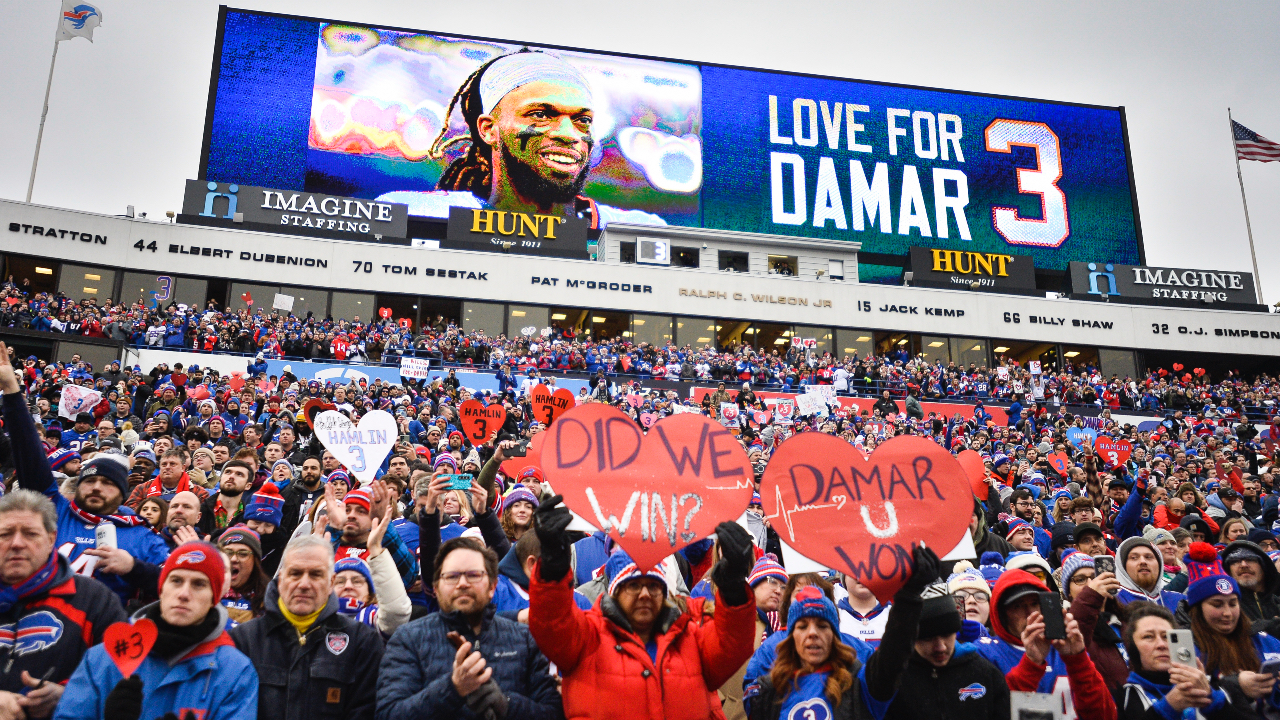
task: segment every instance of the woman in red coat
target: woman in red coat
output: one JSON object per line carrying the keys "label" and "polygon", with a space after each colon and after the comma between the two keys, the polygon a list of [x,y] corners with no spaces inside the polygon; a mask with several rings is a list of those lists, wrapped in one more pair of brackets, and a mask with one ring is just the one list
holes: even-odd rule
{"label": "woman in red coat", "polygon": [[642,570],[622,551],[615,552],[605,564],[609,587],[589,612],[579,609],[574,602],[568,538],[564,532],[572,517],[558,495],[540,505],[534,527],[541,543],[541,558],[529,582],[529,628],[540,648],[562,673],[565,718],[700,720],[724,718],[716,690],[752,656],[755,627],[755,605],[745,579],[754,561],[751,538],[737,523],[723,522],[716,528],[723,556],[712,571],[717,593],[713,618],[705,620],[697,609],[673,602],[660,570]]}

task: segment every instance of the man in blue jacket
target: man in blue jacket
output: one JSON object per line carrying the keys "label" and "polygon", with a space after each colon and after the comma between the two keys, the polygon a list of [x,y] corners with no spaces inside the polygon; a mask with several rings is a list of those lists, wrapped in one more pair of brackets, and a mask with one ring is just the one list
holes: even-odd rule
{"label": "man in blue jacket", "polygon": [[498,557],[475,538],[460,537],[444,542],[436,556],[434,586],[441,611],[407,624],[392,636],[384,655],[378,679],[376,720],[424,720],[486,717],[537,720],[557,720],[563,717],[562,700],[554,678],[549,673],[549,664],[525,626],[496,615],[492,602],[498,576]]}
{"label": "man in blue jacket", "polygon": [[170,714],[179,718],[192,717],[222,720],[257,720],[258,675],[249,659],[235,648],[225,629],[227,612],[219,603],[225,579],[225,564],[218,549],[203,541],[181,545],[165,563],[159,579],[160,600],[139,610],[132,619],[134,623],[145,618],[157,625],[156,640],[145,658],[131,677],[125,678],[102,644],[91,648],[69,681],[54,720],[137,720],[158,718]]}
{"label": "man in blue jacket", "polygon": [[[0,390],[3,394],[2,411],[4,426],[10,437],[12,457],[21,487],[43,494],[53,502],[57,513],[57,552],[67,558],[73,572],[94,577],[108,586],[126,603],[141,590],[149,594],[154,591],[160,568],[168,557],[168,550],[162,538],[148,528],[144,520],[123,504],[129,490],[127,460],[121,455],[101,454],[82,465],[73,499],[64,497],[54,479],[44,447],[8,358],[4,344],[0,342]],[[105,524],[114,526],[115,546],[98,546],[96,528]]]}

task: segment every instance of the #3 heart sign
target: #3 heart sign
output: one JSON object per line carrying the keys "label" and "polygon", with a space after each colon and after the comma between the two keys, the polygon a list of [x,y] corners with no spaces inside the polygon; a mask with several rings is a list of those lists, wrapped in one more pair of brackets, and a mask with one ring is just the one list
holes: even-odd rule
{"label": "#3 heart sign", "polygon": [[1064,454],[1060,452],[1056,452],[1048,455],[1047,459],[1050,465],[1061,475],[1066,476],[1070,465],[1070,459]]}
{"label": "#3 heart sign", "polygon": [[496,403],[486,406],[479,400],[471,399],[461,403],[458,409],[461,429],[473,444],[481,444],[487,441],[505,423],[506,415],[505,408],[500,404]]}
{"label": "#3 heart sign", "polygon": [[645,429],[651,428],[658,418],[657,414],[651,413],[641,413],[639,418],[642,425]]}
{"label": "#3 heart sign", "polygon": [[1132,450],[1132,444],[1127,439],[1115,439],[1108,436],[1100,436],[1095,443],[1095,451],[1104,461],[1108,467],[1116,467],[1126,462],[1130,457]]}
{"label": "#3 heart sign", "polygon": [[542,468],[553,491],[563,495],[566,506],[613,537],[642,569],[654,567],[670,554],[713,532],[720,522],[738,519],[749,505],[753,488],[753,470],[746,453],[727,430],[702,415],[682,414],[659,419],[645,435],[627,415],[606,404],[593,403],[579,406],[565,413],[544,435],[549,436],[543,448]]}
{"label": "#3 heart sign", "polygon": [[985,463],[980,453],[971,449],[966,449],[957,455],[957,460],[963,469],[973,494],[985,501],[988,495],[988,486],[985,481],[986,475]]}
{"label": "#3 heart sign", "polygon": [[366,484],[372,481],[383,461],[392,450],[397,437],[397,427],[395,419],[390,413],[377,409],[366,414],[357,426],[345,415],[333,410],[326,410],[315,417],[313,422],[316,433],[322,443],[350,473]]}
{"label": "#3 heart sign", "polygon": [[569,409],[575,406],[576,400],[572,391],[566,388],[561,388],[552,393],[546,385],[538,384],[531,392],[531,402],[534,419],[548,426]]}
{"label": "#3 heart sign", "polygon": [[157,627],[153,621],[144,618],[133,623],[117,622],[108,627],[103,634],[103,647],[125,678],[130,677],[147,657],[157,638]]}
{"label": "#3 heart sign", "polygon": [[913,547],[921,542],[945,554],[966,531],[973,507],[972,490],[964,468],[948,451],[922,437],[901,435],[881,444],[867,457],[846,441],[824,433],[806,432],[786,440],[776,449],[764,474],[760,491],[766,515],[783,540],[807,558],[852,575],[885,602],[910,578]]}
{"label": "#3 heart sign", "polygon": [[1090,428],[1073,427],[1067,430],[1066,435],[1069,442],[1078,450],[1082,450],[1096,443],[1097,435],[1096,431]]}

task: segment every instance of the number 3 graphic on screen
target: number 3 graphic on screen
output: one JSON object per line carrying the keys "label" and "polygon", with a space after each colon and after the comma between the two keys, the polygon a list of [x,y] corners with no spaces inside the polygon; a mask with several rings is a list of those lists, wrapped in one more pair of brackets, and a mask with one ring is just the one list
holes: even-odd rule
{"label": "number 3 graphic on screen", "polygon": [[1056,183],[1063,177],[1059,138],[1045,123],[997,118],[985,130],[986,149],[993,152],[1010,153],[1013,145],[1034,148],[1037,156],[1037,168],[1020,168],[1016,170],[1019,193],[1041,195],[1041,219],[1021,218],[1017,208],[992,207],[994,229],[1010,244],[1043,247],[1059,247],[1070,235],[1066,197]]}

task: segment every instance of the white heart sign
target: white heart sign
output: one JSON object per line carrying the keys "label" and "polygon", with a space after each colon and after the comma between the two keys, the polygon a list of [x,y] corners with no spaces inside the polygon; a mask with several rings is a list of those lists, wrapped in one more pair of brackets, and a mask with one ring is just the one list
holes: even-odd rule
{"label": "white heart sign", "polygon": [[364,415],[359,424],[355,425],[348,417],[334,410],[326,410],[315,418],[315,430],[321,442],[347,470],[364,484],[371,483],[383,461],[391,452],[397,437],[397,426],[395,418],[388,412],[377,409]]}
{"label": "white heart sign", "polygon": [[101,402],[103,396],[98,391],[72,384],[67,384],[63,388],[59,404],[59,416],[74,420],[79,412],[89,412]]}

